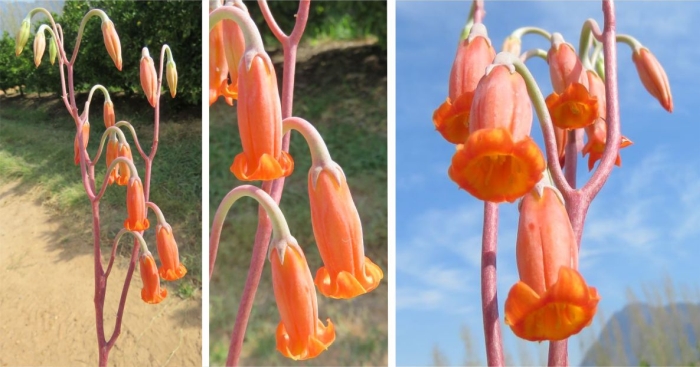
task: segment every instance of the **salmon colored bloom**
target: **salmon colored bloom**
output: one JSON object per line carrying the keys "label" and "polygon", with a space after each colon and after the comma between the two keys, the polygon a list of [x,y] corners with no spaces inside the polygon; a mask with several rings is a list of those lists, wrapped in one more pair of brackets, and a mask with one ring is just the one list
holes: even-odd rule
{"label": "salmon colored bloom", "polygon": [[[118,185],[123,186],[127,184],[131,176],[131,172],[129,167],[127,163],[118,163],[117,166],[116,181]],[[118,157],[122,157],[128,160],[133,162],[132,154],[128,143],[123,143],[119,142]]]}
{"label": "salmon colored bloom", "polygon": [[476,90],[470,113],[470,134],[464,145],[458,145],[448,173],[453,181],[478,199],[493,202],[513,201],[529,192],[541,178],[545,165],[542,153],[529,135],[532,123],[532,108],[523,78],[517,73],[511,73],[507,66],[497,65],[480,81]]}
{"label": "salmon colored bloom", "polygon": [[590,95],[586,87],[579,83],[573,83],[567,87],[561,95],[555,92],[548,96],[545,101],[551,117],[553,125],[562,129],[573,129],[582,128],[591,125],[598,116],[598,101],[596,97]]}
{"label": "salmon colored bloom", "polygon": [[[111,135],[108,140],[106,151],[106,165],[108,169],[113,161],[118,157],[119,153],[119,142],[115,135]],[[108,179],[108,184],[110,185],[117,181],[119,177],[119,163],[109,174]]]}
{"label": "salmon colored bloom", "polygon": [[163,226],[159,224],[156,227],[156,237],[157,249],[161,264],[159,271],[160,277],[168,281],[172,281],[180,279],[188,272],[184,265],[180,263],[178,248],[172,232],[172,228],[168,225]]}
{"label": "salmon colored bloom", "polygon": [[117,33],[111,20],[107,19],[108,20],[103,21],[101,27],[103,35],[104,41],[105,46],[109,55],[112,59],[117,69],[121,71],[122,69],[122,64],[121,47],[119,38]]}
{"label": "salmon colored bloom", "polygon": [[648,92],[659,101],[663,108],[669,112],[673,112],[673,102],[668,78],[662,66],[656,58],[647,48],[642,47],[634,50],[632,57],[641,81]]}
{"label": "salmon colored bloom", "polygon": [[[223,22],[218,22],[211,30],[209,40],[210,44],[209,48],[210,52],[209,63],[209,101],[210,107],[219,97],[223,95],[228,83],[228,66],[227,66],[223,40]],[[226,104],[233,105],[233,100],[229,97],[225,97]]]}
{"label": "salmon colored bloom", "polygon": [[361,221],[352,197],[344,174],[341,168],[334,164],[334,166],[312,169],[309,173],[308,189],[310,202],[313,232],[324,264],[316,273],[315,282],[320,292],[327,297],[347,299],[366,293],[376,288],[383,277],[383,271],[366,256],[365,257]]}
{"label": "salmon colored bloom", "polygon": [[143,301],[150,304],[158,304],[167,297],[167,289],[160,287],[160,281],[154,258],[150,252],[146,252],[140,256],[140,272],[143,284],[141,295]]}
{"label": "salmon colored bloom", "polygon": [[36,67],[38,68],[41,62],[41,59],[45,51],[46,45],[46,39],[43,30],[35,35],[35,40],[33,45],[34,57],[34,62]]}
{"label": "salmon colored bloom", "polygon": [[581,331],[585,326],[589,325],[596,312],[599,296],[596,289],[588,286],[576,269],[578,265],[578,246],[565,208],[560,198],[552,188],[546,186],[539,195],[537,188],[523,198],[517,236],[516,253],[520,280],[511,288],[505,303],[505,322],[518,337],[531,341],[562,340]]}
{"label": "salmon colored bloom", "polygon": [[550,76],[554,92],[561,94],[571,85],[575,83],[581,84],[587,89],[588,87],[586,74],[584,69],[573,46],[565,42],[559,33],[552,34],[552,45],[547,55],[547,61],[549,66]]}
{"label": "salmon colored bloom", "polygon": [[142,231],[149,228],[150,224],[146,216],[146,209],[143,188],[140,178],[136,177],[131,177],[128,183],[127,190],[127,206],[128,218],[124,221],[124,226],[127,230],[134,231]]}
{"label": "salmon colored bloom", "polygon": [[230,82],[221,92],[226,98],[238,99],[238,68],[246,47],[243,32],[235,21],[225,19],[221,21],[222,27],[223,48],[230,80]]}
{"label": "salmon colored bloom", "polygon": [[[89,138],[90,127],[90,123],[87,121],[82,124],[82,137],[84,149],[87,149]],[[80,149],[79,144],[78,135],[77,133],[74,142],[74,161],[75,165],[80,165]]]}
{"label": "salmon colored bloom", "polygon": [[316,293],[312,277],[305,258],[299,246],[290,244],[284,251],[281,260],[278,250],[273,249],[270,254],[273,288],[281,319],[276,331],[277,350],[285,356],[294,360],[304,360],[316,357],[330,346],[335,339],[334,325],[328,318],[326,327],[318,317],[318,310]]}
{"label": "salmon colored bloom", "polygon": [[145,46],[142,50],[142,56],[140,62],[140,80],[143,91],[149,102],[152,107],[155,107],[159,97],[158,92],[158,80],[153,60],[150,56],[148,49]]}
{"label": "salmon colored bloom", "polygon": [[282,150],[282,122],[280,100],[277,85],[276,75],[271,61],[265,53],[255,55],[252,59],[249,66],[241,65],[238,81],[239,95],[237,110],[239,131],[244,151],[236,156],[230,170],[241,181],[271,180],[290,175],[294,166],[292,158],[288,153]]}
{"label": "salmon colored bloom", "polygon": [[495,52],[487,35],[485,27],[481,24],[475,24],[468,38],[460,43],[451,71],[449,83],[449,95],[446,101],[434,111],[433,118],[434,126],[448,142],[455,144],[461,144],[465,142],[469,133],[469,117],[473,95],[479,81],[484,75],[487,67],[494,60]]}
{"label": "salmon colored bloom", "polygon": [[[587,72],[591,94],[597,97],[598,101],[598,114],[600,117],[591,125],[585,128],[588,140],[582,151],[583,156],[589,154],[588,165],[589,171],[593,169],[595,162],[601,159],[606,145],[607,126],[605,121],[606,115],[605,85],[598,75],[589,70]],[[632,145],[631,141],[622,135],[619,148],[623,148]],[[621,166],[621,160],[619,152],[616,158],[615,164]]]}
{"label": "salmon colored bloom", "polygon": [[103,116],[105,127],[107,128],[111,127],[115,125],[115,117],[114,106],[111,100],[106,100],[104,103],[103,112]]}

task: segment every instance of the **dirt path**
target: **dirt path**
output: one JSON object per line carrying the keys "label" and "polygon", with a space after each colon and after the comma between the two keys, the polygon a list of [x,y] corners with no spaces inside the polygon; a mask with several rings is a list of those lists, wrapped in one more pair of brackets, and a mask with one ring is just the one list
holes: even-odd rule
{"label": "dirt path", "polygon": [[[61,233],[61,224],[42,205],[40,197],[36,192],[24,192],[17,183],[0,184],[0,366],[95,366],[98,362],[93,295],[94,288],[92,247],[87,244],[75,243],[75,235]],[[171,288],[167,299],[158,305],[146,305],[140,298],[141,280],[137,269],[134,275],[129,291],[121,334],[110,354],[109,366],[201,366],[201,296],[183,300],[177,297]],[[116,262],[109,280],[105,312],[107,316],[107,336],[111,334],[123,280],[126,273],[126,258]]]}

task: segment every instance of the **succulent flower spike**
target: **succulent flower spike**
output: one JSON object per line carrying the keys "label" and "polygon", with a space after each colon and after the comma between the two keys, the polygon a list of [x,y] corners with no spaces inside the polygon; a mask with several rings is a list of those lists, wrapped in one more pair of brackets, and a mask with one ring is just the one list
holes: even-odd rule
{"label": "succulent flower spike", "polygon": [[334,325],[328,318],[326,327],[318,317],[318,310],[316,293],[312,277],[305,258],[299,246],[295,244],[289,244],[283,252],[273,248],[270,255],[273,288],[281,319],[276,331],[277,350],[285,356],[294,360],[304,360],[316,357],[328,348],[335,339]]}
{"label": "succulent flower spike", "polygon": [[[86,150],[87,148],[89,139],[90,125],[89,121],[85,121],[82,126],[82,135],[83,145]],[[74,161],[75,165],[80,165],[80,149],[78,137],[79,136],[76,132],[76,136],[74,140]]]}
{"label": "succulent flower spike", "polygon": [[142,50],[142,56],[140,62],[140,79],[142,88],[151,106],[155,107],[159,98],[158,91],[158,80],[153,60],[150,56],[148,49],[145,46]]}
{"label": "succulent flower spike", "polygon": [[469,115],[474,91],[479,81],[484,75],[487,66],[491,64],[495,56],[495,52],[488,37],[485,25],[478,23],[472,27],[468,38],[460,42],[454,62],[451,70],[449,86],[449,95],[447,99],[433,114],[433,120],[435,127],[448,142],[455,144],[461,144],[465,142],[469,133]]}
{"label": "succulent flower spike", "polygon": [[451,179],[468,192],[480,200],[496,202],[513,201],[529,192],[541,178],[545,165],[542,153],[529,135],[532,123],[532,108],[523,78],[507,65],[495,65],[487,70],[486,76],[482,78],[476,89],[470,113],[470,134],[466,142],[458,146],[448,173]]}
{"label": "succulent flower spike", "polygon": [[36,67],[38,68],[41,62],[41,59],[45,51],[46,45],[46,40],[44,32],[41,31],[36,33],[34,42],[33,46],[34,56],[34,62]]}
{"label": "succulent flower spike", "polygon": [[159,271],[160,277],[168,281],[172,281],[180,279],[188,272],[184,265],[180,263],[178,248],[172,232],[172,228],[168,224],[162,225],[159,223],[156,227],[156,237],[157,249],[161,264]]}
{"label": "succulent flower spike", "polygon": [[308,185],[313,231],[324,265],[316,272],[315,282],[320,292],[328,297],[347,299],[366,293],[376,288],[383,277],[383,271],[364,254],[363,234],[360,218],[353,200],[344,174],[340,166],[331,161],[327,165],[314,167],[309,171]]}
{"label": "succulent flower spike", "polygon": [[645,47],[635,48],[632,57],[641,81],[648,92],[659,101],[663,108],[669,112],[673,112],[673,102],[668,78],[662,66],[653,54]]}
{"label": "succulent flower spike", "polygon": [[[121,186],[127,185],[131,176],[131,172],[128,164],[121,162],[117,164],[116,172],[115,176],[117,184]],[[119,142],[118,149],[118,157],[123,157],[133,162],[133,159],[130,147],[127,142]]]}
{"label": "succulent flower spike", "polygon": [[246,55],[245,63],[240,66],[238,80],[239,96],[237,110],[239,131],[242,142],[243,152],[236,156],[230,170],[241,181],[271,180],[290,175],[294,166],[292,158],[288,153],[282,150],[282,123],[280,99],[278,91],[276,75],[271,61],[268,55],[264,53],[252,53]]}
{"label": "succulent flower spike", "polygon": [[524,197],[521,205],[516,248],[517,263],[520,280],[511,288],[505,303],[505,322],[518,337],[531,341],[562,340],[581,331],[585,326],[589,325],[596,312],[599,296],[596,289],[588,286],[576,269],[578,265],[578,249],[573,231],[563,203],[553,187],[546,187],[534,190]]}
{"label": "succulent flower spike", "polygon": [[29,39],[31,25],[31,21],[30,17],[25,17],[23,20],[15,38],[15,52],[16,56],[20,55]]}
{"label": "succulent flower spike", "polygon": [[[593,124],[586,127],[585,130],[588,137],[588,140],[582,150],[583,157],[589,154],[588,165],[589,171],[593,169],[595,162],[601,159],[606,145],[607,137],[606,138],[607,129],[605,121],[606,113],[605,84],[595,72],[589,70],[587,73],[589,81],[589,87],[592,95],[598,99],[598,115],[600,116]],[[620,148],[623,148],[632,145],[632,141],[621,135]],[[615,163],[618,166],[622,165],[619,151]]]}
{"label": "succulent flower spike", "polygon": [[128,182],[127,191],[127,206],[128,218],[124,221],[124,226],[127,230],[134,231],[142,231],[149,228],[150,224],[146,216],[146,210],[145,201],[142,183],[139,177],[131,177]]}
{"label": "succulent flower spike", "polygon": [[[209,61],[209,104],[212,105],[220,96],[224,95],[224,91],[227,86],[227,79],[229,73],[224,50],[223,31],[223,22],[218,23],[210,30],[209,45],[210,54]],[[233,99],[225,96],[226,104],[233,105]]]}
{"label": "succulent flower spike", "polygon": [[103,116],[105,127],[106,128],[108,128],[114,126],[116,122],[113,102],[111,100],[107,99],[104,103],[103,110]]}
{"label": "succulent flower spike", "polygon": [[[106,165],[108,169],[114,160],[119,156],[119,142],[115,134],[110,134],[109,139],[106,150]],[[108,184],[111,185],[116,182],[119,177],[119,167],[115,167],[109,174],[108,179]]]}
{"label": "succulent flower spike", "polygon": [[140,257],[140,272],[143,284],[141,295],[143,301],[150,304],[158,304],[167,297],[167,289],[160,287],[160,281],[155,261],[151,253],[149,252],[144,252]]}
{"label": "succulent flower spike", "polygon": [[105,46],[117,69],[121,71],[122,69],[122,64],[121,47],[119,38],[114,26],[113,22],[108,18],[103,20],[101,27],[103,35]]}

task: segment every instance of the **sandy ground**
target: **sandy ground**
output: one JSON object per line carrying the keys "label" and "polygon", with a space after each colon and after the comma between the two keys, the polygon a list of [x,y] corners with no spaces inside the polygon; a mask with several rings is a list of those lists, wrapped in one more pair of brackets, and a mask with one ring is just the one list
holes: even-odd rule
{"label": "sandy ground", "polygon": [[[0,366],[76,366],[97,365],[98,360],[93,297],[94,286],[92,245],[71,241],[71,234],[61,233],[61,225],[42,204],[39,195],[21,190],[16,183],[0,184]],[[146,305],[140,298],[141,280],[137,269],[132,280],[125,309],[121,334],[110,354],[109,366],[201,366],[201,299],[199,295],[185,300],[178,298],[171,288],[167,299],[157,305]],[[128,259],[121,259],[116,262],[109,279],[107,298],[105,307],[107,336],[111,335]]]}

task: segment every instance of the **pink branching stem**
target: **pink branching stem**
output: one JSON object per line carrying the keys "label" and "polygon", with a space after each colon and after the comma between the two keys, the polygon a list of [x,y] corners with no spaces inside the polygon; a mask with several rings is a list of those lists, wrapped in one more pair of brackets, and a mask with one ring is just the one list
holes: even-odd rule
{"label": "pink branching stem", "polygon": [[474,19],[474,23],[482,23],[483,19],[485,15],[484,3],[483,0],[475,0],[473,1],[474,13],[473,11]]}
{"label": "pink branching stem", "polygon": [[[263,208],[259,206],[258,217],[258,226],[249,270],[232,334],[226,366],[238,366],[245,332],[255,296],[263,270],[272,229],[271,224]],[[310,5],[310,0],[301,0],[299,5],[294,28],[290,36],[286,36],[276,23],[265,0],[259,0],[259,6],[268,25],[282,45],[284,54],[283,79],[281,101],[282,119],[292,116],[294,78],[296,59],[296,51],[307,22]],[[263,182],[262,189],[269,194],[279,204],[284,184],[284,177],[276,180]],[[210,276],[213,272],[214,264],[212,260],[216,259],[216,249],[218,249],[218,241],[210,244],[210,251],[214,249],[214,253],[210,252]],[[289,152],[290,132],[283,137],[282,150]]]}
{"label": "pink branching stem", "polygon": [[[582,234],[585,217],[591,202],[602,188],[613,169],[615,160],[619,152],[620,132],[619,106],[617,76],[617,60],[614,4],[612,0],[603,0],[602,4],[604,16],[604,28],[602,38],[604,46],[606,85],[606,117],[607,130],[605,151],[598,166],[591,178],[580,190],[576,190],[572,196],[567,199],[567,211],[580,248]],[[567,346],[567,340],[550,343],[548,366],[559,366],[568,365]],[[601,38],[595,26],[592,31],[597,40]],[[567,151],[567,160],[570,158]]]}
{"label": "pink branching stem", "polygon": [[498,204],[491,202],[484,202],[484,222],[482,240],[481,267],[481,281],[482,309],[487,359],[488,366],[502,366],[504,363],[501,328],[500,329],[497,292],[497,278],[496,265],[497,243],[498,221]]}

